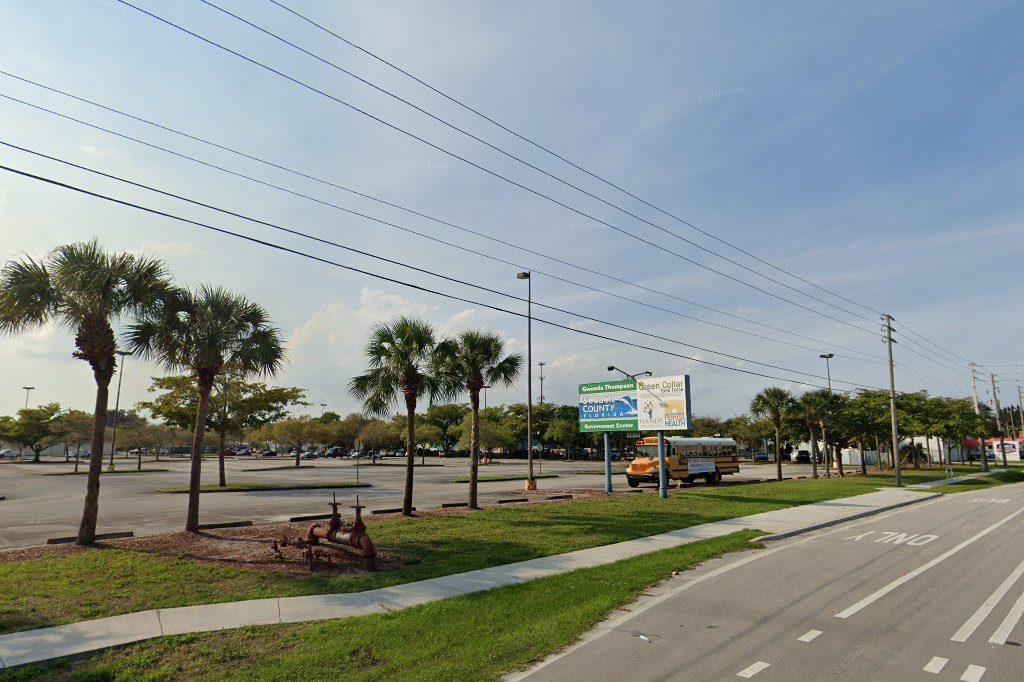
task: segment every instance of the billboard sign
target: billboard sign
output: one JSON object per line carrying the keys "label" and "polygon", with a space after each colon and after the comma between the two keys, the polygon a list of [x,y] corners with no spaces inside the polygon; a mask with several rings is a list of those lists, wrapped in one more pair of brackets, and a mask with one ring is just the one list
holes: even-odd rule
{"label": "billboard sign", "polygon": [[637,383],[634,379],[615,381],[579,384],[579,419],[581,432],[630,431],[638,431]]}
{"label": "billboard sign", "polygon": [[579,384],[579,419],[581,432],[602,432],[674,431],[690,429],[692,423],[689,378],[686,374],[674,376]]}

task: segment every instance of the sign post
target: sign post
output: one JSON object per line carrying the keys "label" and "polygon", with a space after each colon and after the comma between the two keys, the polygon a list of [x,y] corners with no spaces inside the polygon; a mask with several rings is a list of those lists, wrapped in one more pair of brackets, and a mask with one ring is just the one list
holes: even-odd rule
{"label": "sign post", "polygon": [[612,470],[611,447],[611,438],[609,432],[604,432],[603,435],[604,448],[605,482],[605,493],[612,493]]}
{"label": "sign post", "polygon": [[668,495],[667,490],[667,483],[668,475],[666,462],[665,443],[664,431],[657,431],[658,447],[659,473],[659,498],[666,499]]}

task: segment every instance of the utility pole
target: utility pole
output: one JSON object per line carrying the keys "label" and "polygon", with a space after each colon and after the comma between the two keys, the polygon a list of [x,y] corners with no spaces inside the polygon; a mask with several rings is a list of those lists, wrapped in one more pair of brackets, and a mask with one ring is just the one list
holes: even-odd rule
{"label": "utility pole", "polygon": [[[1024,432],[1024,396],[1022,396],[1022,390],[1020,385],[1017,386],[1018,392],[1018,398],[1019,402],[1018,405],[1021,417],[1021,431]],[[1019,442],[1019,434],[1016,435]],[[1019,447],[1018,452],[1019,454]]]}
{"label": "utility pole", "polygon": [[902,487],[900,458],[896,406],[896,397],[894,379],[894,369],[892,347],[893,342],[892,335],[893,330],[892,325],[893,317],[888,314],[883,314],[882,319],[885,324],[886,339],[888,355],[890,393],[891,431],[892,444],[891,445],[895,468],[895,487]]}
{"label": "utility pole", "polygon": [[993,394],[993,398],[996,417],[997,428],[999,435],[1000,449],[1002,453],[1003,467],[1007,466],[1007,460],[1001,414],[1001,410],[996,387],[996,382],[994,373],[990,373]]}
{"label": "utility pole", "polygon": [[974,409],[976,415],[980,414],[980,410],[978,398],[974,367],[975,369],[975,364],[973,362],[969,364],[970,375],[972,388]]}
{"label": "utility pole", "polygon": [[544,367],[547,363],[543,361],[538,362],[539,370],[539,404],[543,404],[544,400],[543,386],[544,380]]}

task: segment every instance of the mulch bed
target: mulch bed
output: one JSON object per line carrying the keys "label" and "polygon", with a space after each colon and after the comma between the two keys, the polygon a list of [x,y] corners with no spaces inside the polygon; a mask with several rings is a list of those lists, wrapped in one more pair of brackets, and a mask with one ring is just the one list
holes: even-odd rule
{"label": "mulch bed", "polygon": [[[68,557],[79,553],[115,549],[140,552],[201,563],[281,575],[306,576],[310,574],[304,551],[293,546],[294,540],[305,535],[312,522],[206,530],[196,533],[179,532],[97,542],[92,548],[73,545],[46,545],[0,551],[0,563],[14,562],[37,559]],[[363,569],[359,558],[346,552],[319,549],[314,573],[362,573]],[[603,491],[588,489],[546,488],[528,495],[537,501],[552,504],[570,502],[574,500],[545,500],[547,496],[572,494],[577,501],[605,497]],[[415,513],[416,518],[462,515],[474,512],[465,508],[426,509]],[[400,558],[377,546],[377,570],[400,567]],[[403,519],[399,513],[365,519],[372,539],[374,522],[384,519]],[[282,537],[288,537],[288,546],[281,546]],[[497,505],[492,508],[507,508],[513,505]],[[276,553],[272,546],[276,540],[279,546]],[[342,517],[347,524],[354,519]]]}

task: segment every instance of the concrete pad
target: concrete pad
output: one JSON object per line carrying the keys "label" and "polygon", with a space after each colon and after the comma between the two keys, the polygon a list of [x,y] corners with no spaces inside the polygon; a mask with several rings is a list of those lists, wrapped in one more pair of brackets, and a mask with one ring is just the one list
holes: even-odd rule
{"label": "concrete pad", "polygon": [[382,605],[359,593],[350,593],[280,598],[279,603],[281,623],[288,623],[335,619],[383,613],[387,611]]}
{"label": "concrete pad", "polygon": [[278,599],[274,598],[164,609],[159,609],[159,616],[164,635],[168,635],[212,631],[254,625],[275,624],[280,622]]}
{"label": "concrete pad", "polygon": [[162,633],[156,609],[134,613],[87,621],[55,627],[16,633],[0,636],[0,655],[6,667],[10,667],[72,655],[157,637]]}
{"label": "concrete pad", "polygon": [[463,591],[443,582],[443,579],[438,578],[429,580],[373,590],[360,593],[367,598],[381,605],[388,610],[395,611],[434,601],[464,594]]}

